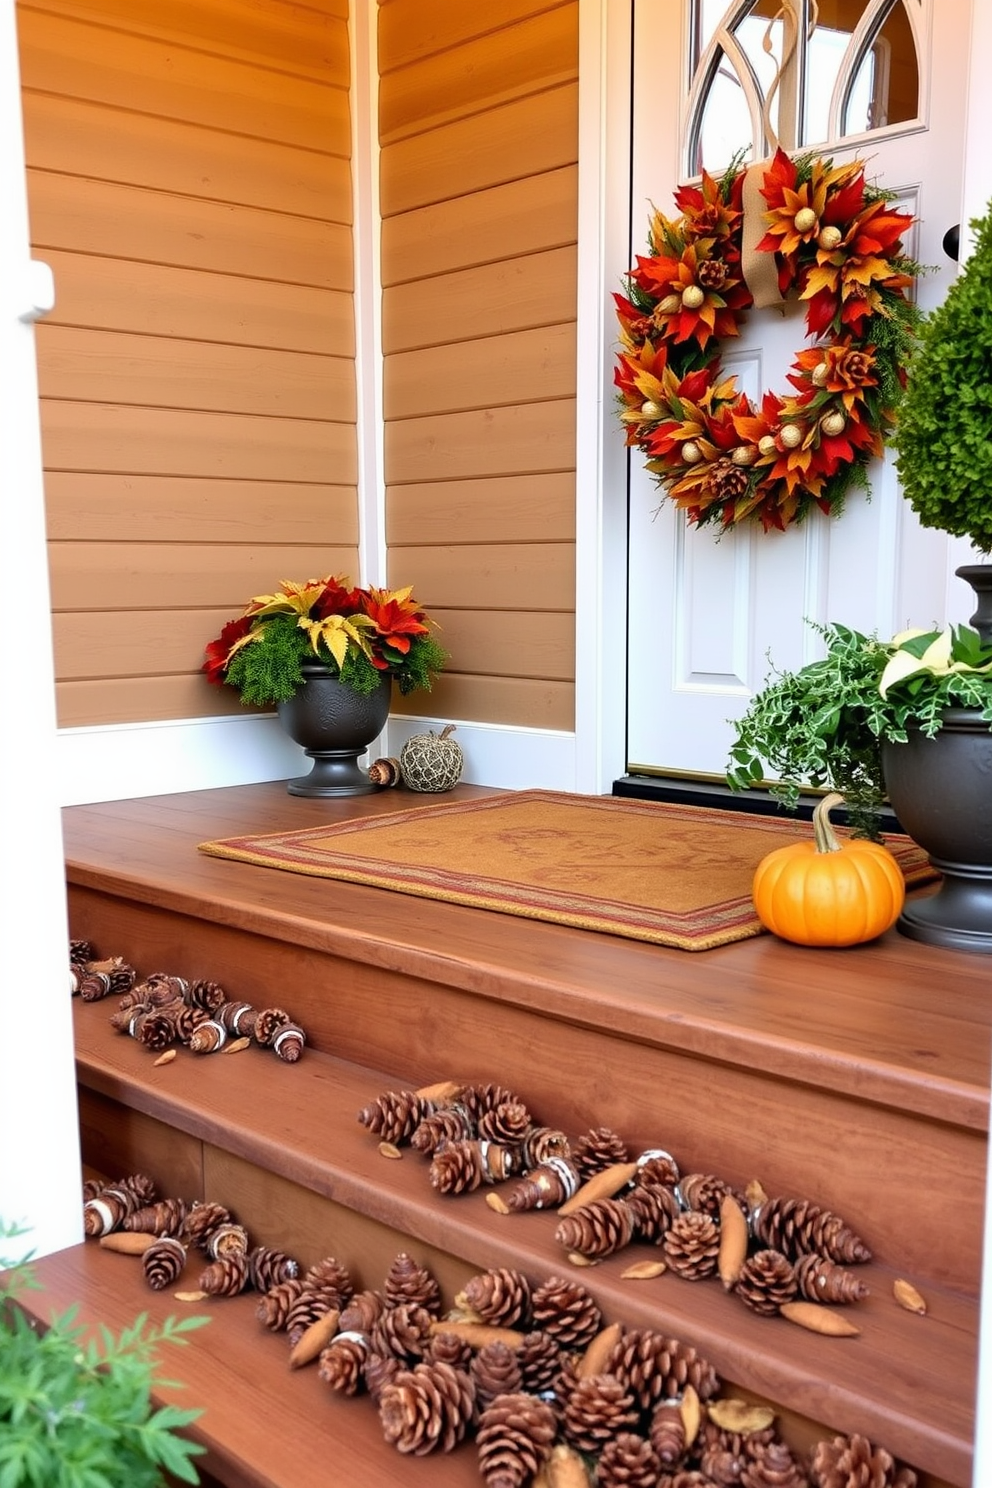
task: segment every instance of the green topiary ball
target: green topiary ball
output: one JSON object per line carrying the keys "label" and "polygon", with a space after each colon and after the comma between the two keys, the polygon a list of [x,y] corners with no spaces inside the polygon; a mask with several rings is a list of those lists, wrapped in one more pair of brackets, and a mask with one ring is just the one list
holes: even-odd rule
{"label": "green topiary ball", "polygon": [[423,792],[441,792],[451,789],[459,780],[465,764],[461,748],[451,736],[455,725],[447,725],[439,736],[431,732],[411,737],[403,746],[400,753],[400,768],[404,784],[411,790]]}

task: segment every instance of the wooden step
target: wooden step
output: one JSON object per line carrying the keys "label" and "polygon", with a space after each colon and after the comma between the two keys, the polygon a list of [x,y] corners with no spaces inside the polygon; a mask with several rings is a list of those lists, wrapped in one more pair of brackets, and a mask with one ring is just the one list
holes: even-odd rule
{"label": "wooden step", "polygon": [[[182,1162],[173,1191],[191,1195],[181,1176],[202,1162],[202,1196],[228,1204],[262,1243],[282,1245],[307,1265],[329,1252],[357,1270],[359,1285],[379,1286],[393,1255],[413,1245],[452,1297],[476,1271],[510,1265],[538,1280],[569,1269],[567,1256],[554,1237],[557,1215],[536,1212],[501,1217],[486,1205],[484,1193],[439,1197],[429,1186],[427,1161],[408,1148],[400,1162],[381,1157],[376,1139],[356,1120],[357,1112],[380,1091],[398,1085],[385,1074],[309,1051],[297,1066],[285,1066],[261,1051],[202,1059],[183,1051],[172,1064],[159,1068],[135,1042],[109,1033],[100,1004],[76,1005],[77,1059],[88,1100],[83,1102],[84,1136],[124,1173],[142,1152],[172,1152],[170,1163]],[[960,1387],[976,1373],[976,1311],[971,1300],[913,1277],[926,1292],[930,1310],[925,1320],[904,1311],[892,1299],[893,1270],[874,1263],[859,1269],[873,1295],[849,1314],[863,1330],[857,1339],[822,1339],[777,1319],[758,1318],[714,1282],[692,1284],[668,1274],[648,1282],[625,1281],[620,1274],[631,1262],[657,1253],[634,1245],[581,1274],[609,1320],[658,1329],[696,1346],[726,1380],[834,1431],[861,1431],[906,1461],[962,1486],[969,1481],[973,1415],[971,1392]],[[127,1119],[134,1111],[162,1125],[158,1141],[145,1125],[133,1144]],[[178,1132],[199,1140],[203,1150],[191,1159],[175,1140]]]}
{"label": "wooden step", "polygon": [[[480,1488],[474,1446],[466,1442],[451,1455],[401,1456],[385,1441],[376,1410],[368,1398],[350,1399],[339,1396],[320,1381],[315,1367],[291,1371],[285,1337],[268,1333],[255,1319],[255,1300],[245,1294],[210,1306],[211,1324],[191,1335],[185,1348],[161,1347],[158,1378],[181,1381],[181,1389],[161,1388],[154,1393],[157,1402],[205,1411],[188,1433],[208,1449],[197,1461],[224,1488],[300,1488],[321,1483],[365,1488]],[[202,1304],[181,1304],[168,1292],[152,1292],[144,1285],[140,1267],[89,1242],[46,1258],[34,1267],[44,1290],[25,1294],[23,1307],[44,1324],[78,1302],[85,1321],[120,1331],[145,1312],[155,1325],[186,1310],[205,1316]]]}
{"label": "wooden step", "polygon": [[[892,932],[873,945],[840,952],[801,950],[765,936],[712,952],[690,954],[382,891],[206,858],[196,843],[246,830],[276,830],[423,804],[401,791],[336,803],[290,798],[278,784],[71,808],[65,815],[71,932],[139,966],[219,979],[234,998],[286,1006],[306,1028],[313,1045],[297,1067],[282,1066],[259,1052],[200,1061],[186,1055],[160,1070],[129,1041],[111,1035],[100,1003],[76,1010],[84,1140],[126,1169],[142,1152],[176,1164],[176,1180],[233,1184],[256,1218],[273,1199],[288,1206],[313,1245],[332,1245],[335,1230],[383,1261],[405,1238],[428,1248],[451,1282],[494,1263],[562,1269],[549,1214],[500,1219],[477,1196],[432,1199],[420,1159],[386,1163],[355,1119],[358,1108],[386,1088],[444,1078],[500,1081],[518,1089],[538,1117],[573,1134],[606,1123],[621,1131],[634,1148],[664,1144],[687,1170],[711,1171],[740,1184],[757,1175],[771,1193],[801,1193],[844,1214],[874,1248],[876,1282],[859,1340],[817,1340],[781,1322],[756,1319],[718,1287],[663,1277],[648,1286],[619,1281],[620,1257],[590,1271],[609,1314],[659,1327],[696,1344],[728,1379],[835,1430],[865,1430],[904,1460],[962,1488],[969,1480],[987,1132],[990,1017],[985,960],[917,945]],[[896,1273],[909,1275],[933,1301],[926,1320],[899,1312],[888,1293]]]}

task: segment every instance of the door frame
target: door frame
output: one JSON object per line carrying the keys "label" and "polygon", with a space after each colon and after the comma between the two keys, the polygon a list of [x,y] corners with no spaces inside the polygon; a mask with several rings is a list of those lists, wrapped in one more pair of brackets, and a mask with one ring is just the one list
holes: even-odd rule
{"label": "door frame", "polygon": [[[576,474],[576,614],[575,789],[591,793],[609,793],[614,781],[626,773],[628,678],[626,619],[628,600],[627,534],[629,464],[614,406],[612,371],[616,341],[611,298],[634,250],[630,241],[631,97],[629,54],[633,29],[633,0],[579,0],[579,143]],[[992,197],[992,156],[982,143],[992,132],[992,94],[983,75],[982,59],[992,55],[992,9],[985,0],[973,0],[962,209],[962,255],[967,251],[967,223],[978,216]],[[687,46],[688,26],[678,25],[679,45]]]}

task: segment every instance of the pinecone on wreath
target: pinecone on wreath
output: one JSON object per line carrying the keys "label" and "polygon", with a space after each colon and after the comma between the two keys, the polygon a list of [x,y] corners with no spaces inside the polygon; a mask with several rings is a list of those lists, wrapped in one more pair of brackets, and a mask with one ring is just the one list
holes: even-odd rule
{"label": "pinecone on wreath", "polygon": [[407,788],[419,792],[439,793],[453,788],[460,778],[464,765],[464,759],[461,748],[451,736],[456,726],[448,724],[438,736],[432,732],[413,736],[403,745],[399,758],[403,781]]}

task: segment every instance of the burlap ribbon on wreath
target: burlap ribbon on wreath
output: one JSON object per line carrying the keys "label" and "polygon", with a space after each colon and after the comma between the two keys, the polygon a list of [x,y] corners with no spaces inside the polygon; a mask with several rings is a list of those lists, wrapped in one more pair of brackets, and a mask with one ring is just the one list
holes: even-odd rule
{"label": "burlap ribbon on wreath", "polygon": [[[745,173],[742,190],[743,225],[742,230],[742,272],[756,310],[775,306],[785,310],[778,284],[778,269],[774,253],[759,252],[757,246],[765,232],[764,220],[765,202],[760,190],[770,161],[769,157],[750,165]],[[763,102],[761,117],[762,128],[773,155],[779,147],[779,136],[771,120],[771,109],[785,69],[794,54],[798,41],[798,30],[795,12],[789,4],[782,4],[768,24],[762,42],[763,50],[770,55],[773,49],[772,34],[775,23],[781,20],[783,28],[782,56]],[[818,18],[817,0],[812,1],[808,32],[815,30]]]}

